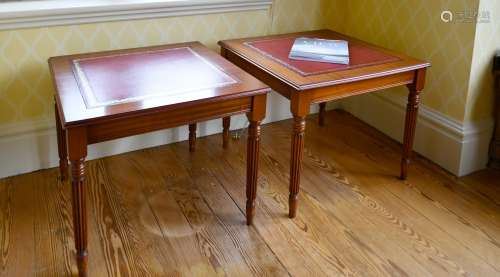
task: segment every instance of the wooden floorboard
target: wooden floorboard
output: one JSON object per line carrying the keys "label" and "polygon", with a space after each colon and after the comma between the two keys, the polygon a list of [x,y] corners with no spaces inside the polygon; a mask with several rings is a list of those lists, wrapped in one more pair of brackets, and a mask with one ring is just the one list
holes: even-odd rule
{"label": "wooden floorboard", "polygon": [[[222,149],[220,134],[198,139],[196,152],[190,154],[187,141],[87,162],[89,250],[89,276],[500,276],[500,171],[487,170],[462,178],[456,178],[418,155],[410,168],[408,181],[397,180],[401,145],[345,112],[332,111],[327,113],[326,126],[318,127],[316,115],[307,119],[304,163],[297,219],[287,218],[291,120],[264,125],[262,129],[260,167],[256,213],[254,226],[245,226],[246,136],[244,132],[240,140],[232,140],[228,149]],[[57,169],[50,169],[0,180],[0,276],[70,276],[76,274],[71,211],[71,189],[69,183],[59,181]]]}
{"label": "wooden floorboard", "polygon": [[37,180],[37,185],[29,189],[34,189],[34,228],[35,254],[35,272],[38,272],[40,276],[52,276],[60,274],[70,275],[72,271],[72,266],[74,258],[73,245],[73,235],[70,198],[65,198],[65,184],[58,182],[57,173],[56,171],[51,170],[38,172],[32,176],[34,181]]}
{"label": "wooden floorboard", "polygon": [[[376,161],[374,174],[371,178],[376,184],[383,184],[382,188],[387,187],[390,193],[399,198],[411,208],[420,213],[437,227],[459,242],[477,256],[484,260],[491,266],[499,270],[500,249],[497,242],[500,231],[498,227],[499,222],[488,217],[488,211],[498,214],[500,210],[489,201],[480,197],[475,193],[453,182],[454,178],[439,176],[433,176],[429,171],[417,166],[413,177],[404,182],[405,186],[400,186],[400,182],[391,177],[386,180],[376,181],[372,178],[379,178],[377,173],[389,169],[397,170],[398,162],[391,158],[387,159],[382,150],[378,154],[373,152],[373,157]],[[374,191],[372,186],[365,186],[372,189],[373,196],[385,190],[378,188]],[[331,159],[336,153],[326,154],[325,158]],[[366,140],[358,145],[370,146]],[[403,211],[394,206],[393,211]],[[353,137],[362,137],[360,132]],[[432,228],[421,228],[429,232]],[[386,199],[385,203],[394,204]],[[457,255],[457,258],[463,258],[463,255]],[[416,217],[408,216],[409,220]],[[436,232],[430,232],[436,237]],[[455,193],[448,193],[451,189]],[[368,179],[363,183],[369,183]],[[358,161],[363,158],[359,156]],[[475,266],[481,263],[474,263]],[[367,139],[372,138],[367,135]],[[355,153],[353,148],[351,153]],[[412,190],[411,194],[408,188]],[[357,149],[364,149],[359,147]]]}
{"label": "wooden floorboard", "polygon": [[[464,271],[458,266],[464,263],[452,260],[452,253],[457,258],[471,263],[471,267],[483,264],[473,260],[474,256],[480,255],[483,260],[489,261],[491,266],[498,264],[498,248],[488,240],[488,236],[482,233],[480,229],[475,227],[473,221],[467,221],[477,216],[470,212],[478,207],[467,207],[462,199],[453,199],[457,202],[454,210],[468,212],[461,215],[456,214],[444,204],[429,197],[422,197],[419,186],[439,188],[439,183],[429,178],[422,172],[415,174],[402,186],[400,181],[391,176],[391,172],[386,170],[391,168],[397,172],[397,162],[386,158],[383,152],[370,158],[376,160],[372,167],[364,169],[364,174],[354,174],[351,179],[357,179],[358,184],[368,184],[372,182],[378,186],[358,185],[363,195],[367,195],[366,199],[373,202],[371,206],[377,206],[378,211],[397,221],[399,225],[414,226],[414,230],[408,231],[415,232],[418,225],[422,226],[420,233],[415,234],[429,242],[434,237],[448,236],[455,239],[462,244],[465,250],[470,249],[473,255],[466,258],[468,251],[463,251],[459,248],[450,248],[450,256],[445,258],[438,247],[442,240],[437,240],[429,246],[437,249],[428,249],[443,258],[443,262],[452,266],[459,272]],[[341,158],[340,153],[336,153],[337,148],[349,148],[348,144],[344,144],[340,141],[336,142],[341,147],[331,148],[326,148],[327,144],[313,143],[311,147],[317,147],[312,152],[321,154],[327,160],[333,157],[340,157],[339,161],[343,163],[352,162],[348,167],[353,168],[362,168],[368,161],[362,148],[349,149],[349,157]],[[364,140],[358,145],[370,146],[368,141]],[[349,141],[355,140],[362,134],[355,134]],[[484,222],[480,225],[491,226],[491,222]],[[465,206],[469,209],[460,209],[459,205]],[[444,194],[444,191],[439,191],[436,195]],[[338,126],[337,130],[342,132],[342,127]],[[329,137],[329,133],[325,132],[325,137]],[[409,214],[403,216],[402,211]],[[455,197],[453,193],[448,197]],[[379,174],[386,171],[388,174]],[[319,149],[326,149],[324,152]],[[362,152],[357,155],[357,151]],[[417,173],[420,168],[416,168]]]}
{"label": "wooden floorboard", "polygon": [[3,276],[29,276],[35,272],[35,255],[42,250],[35,248],[35,231],[35,217],[36,207],[33,205],[35,201],[35,189],[36,181],[33,174],[28,174],[12,178],[8,178],[2,185],[8,197],[2,197],[2,206],[6,207],[6,210],[2,210],[2,253],[2,270]]}

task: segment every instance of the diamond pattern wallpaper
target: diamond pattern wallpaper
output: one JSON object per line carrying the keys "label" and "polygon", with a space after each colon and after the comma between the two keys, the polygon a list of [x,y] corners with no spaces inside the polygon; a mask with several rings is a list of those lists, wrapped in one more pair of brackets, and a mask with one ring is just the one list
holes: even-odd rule
{"label": "diamond pattern wallpaper", "polygon": [[[271,10],[239,12],[102,23],[0,31],[0,137],[3,130],[21,125],[28,126],[53,125],[53,89],[46,61],[50,56],[66,54],[197,40],[217,50],[216,41],[223,39],[307,30],[328,27],[431,62],[423,104],[461,122],[471,119],[487,116],[491,113],[491,93],[484,93],[489,80],[482,70],[475,70],[471,75],[471,68],[483,68],[490,60],[493,49],[481,50],[482,39],[497,40],[493,45],[499,45],[499,23],[492,12],[498,10],[499,1],[493,0],[480,0],[435,0],[431,1],[409,0],[400,1],[386,0],[274,0]],[[444,9],[457,13],[479,9],[491,10],[492,23],[478,26],[476,35],[476,23],[444,23],[439,16]],[[407,93],[401,89],[395,93]]]}
{"label": "diamond pattern wallpaper", "polygon": [[327,10],[330,5],[338,2],[342,2],[342,0],[295,0],[274,0],[273,25],[272,33],[284,33],[323,28],[326,24],[327,15],[325,11]]}
{"label": "diamond pattern wallpaper", "polygon": [[105,50],[185,41],[198,40],[214,48],[218,39],[240,36],[252,36],[266,34],[270,26],[270,17],[266,11],[253,11],[254,12],[218,14],[182,17],[172,17],[161,19],[120,22],[112,22],[80,25],[6,31],[0,32],[0,123],[3,124],[48,118],[52,118],[52,100],[53,90],[46,60],[51,56],[84,52]]}
{"label": "diamond pattern wallpaper", "polygon": [[217,51],[216,41],[223,39],[264,35],[272,33],[306,30],[320,28],[324,25],[322,13],[326,0],[276,0],[270,11],[253,11],[163,18],[155,19],[113,22],[40,28],[0,31],[0,132],[19,125],[53,125],[53,89],[47,64],[47,59],[52,56],[65,54],[133,47],[198,40]]}
{"label": "diamond pattern wallpaper", "polygon": [[[432,63],[432,67],[428,70],[426,88],[422,97],[423,104],[461,122],[465,120],[465,109],[468,92],[476,24],[471,22],[461,22],[457,20],[453,22],[446,23],[441,20],[441,12],[447,10],[452,11],[456,20],[459,14],[478,10],[479,0],[406,0],[402,1],[384,0],[351,0],[344,3],[344,12],[340,18],[337,17],[338,11],[333,5],[329,12],[329,26],[337,27],[341,31],[348,34],[388,48],[396,50]],[[396,93],[408,94],[404,88],[399,88]],[[497,3],[500,1],[490,0]]]}

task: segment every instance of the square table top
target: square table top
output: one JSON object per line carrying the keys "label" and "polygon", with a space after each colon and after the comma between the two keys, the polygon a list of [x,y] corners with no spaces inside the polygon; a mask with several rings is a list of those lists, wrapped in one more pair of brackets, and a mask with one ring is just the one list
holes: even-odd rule
{"label": "square table top", "polygon": [[64,56],[50,58],[49,62],[56,90],[56,100],[59,105],[61,118],[64,125],[83,125],[96,120],[108,119],[140,113],[156,111],[160,109],[171,109],[195,103],[223,100],[267,93],[270,89],[264,84],[198,42],[176,44]]}
{"label": "square table top", "polygon": [[[346,83],[373,78],[410,71],[431,66],[429,63],[350,37],[330,30],[318,30],[314,31],[259,37],[220,41],[219,45],[237,55],[245,60],[297,90],[304,90]],[[350,64],[346,65],[305,61],[289,60],[288,55],[296,38],[300,37],[340,40],[348,41],[350,56]]]}

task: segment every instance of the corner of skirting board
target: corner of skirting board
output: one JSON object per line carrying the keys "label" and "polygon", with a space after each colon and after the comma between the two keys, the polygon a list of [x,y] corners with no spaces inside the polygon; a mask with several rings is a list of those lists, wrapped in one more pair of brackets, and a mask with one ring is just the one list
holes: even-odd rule
{"label": "corner of skirting board", "polygon": [[[457,176],[463,176],[478,170],[485,168],[488,156],[488,146],[493,127],[493,121],[464,124],[426,107],[421,104],[414,145],[415,151]],[[345,100],[341,103],[342,108],[365,122],[381,131],[397,141],[402,142],[406,107],[406,101],[399,96],[375,94],[367,94]]]}
{"label": "corner of skirting board", "polygon": [[460,165],[460,172],[459,176],[467,175],[476,171],[482,169],[486,168],[488,162],[489,156],[489,144],[492,137],[493,131],[493,123],[491,123],[489,128],[484,129],[477,133],[473,135],[473,137],[463,142],[462,153],[462,157]]}

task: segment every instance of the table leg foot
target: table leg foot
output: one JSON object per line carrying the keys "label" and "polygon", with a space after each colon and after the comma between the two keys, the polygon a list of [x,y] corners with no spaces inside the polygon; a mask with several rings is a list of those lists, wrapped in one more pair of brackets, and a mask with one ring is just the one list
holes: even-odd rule
{"label": "table leg foot", "polygon": [[297,206],[298,194],[292,195],[291,193],[289,196],[289,218],[295,218],[296,216]]}
{"label": "table leg foot", "polygon": [[294,122],[292,136],[291,154],[290,173],[290,184],[289,207],[289,217],[293,219],[296,215],[298,195],[299,192],[301,167],[303,156],[304,143],[305,125],[306,125],[305,116],[294,116]]}
{"label": "table leg foot", "polygon": [[247,183],[246,194],[247,198],[246,207],[246,213],[247,225],[252,225],[255,212],[255,202],[257,190],[258,170],[259,151],[260,139],[260,121],[251,121],[248,130],[247,155]]}
{"label": "table leg foot", "polygon": [[190,152],[194,152],[195,151],[196,143],[196,139],[197,135],[196,134],[197,124],[195,123],[193,124],[189,124],[189,150]]}
{"label": "table leg foot", "polygon": [[402,180],[406,180],[407,178],[408,168],[410,163],[410,159],[402,158],[401,162],[400,179]]}
{"label": "table leg foot", "polygon": [[246,205],[246,224],[248,225],[252,225],[255,213],[255,204],[254,200],[252,200],[248,199]]}
{"label": "table leg foot", "polygon": [[87,264],[88,258],[88,254],[87,252],[83,252],[81,253],[77,253],[77,260],[78,274],[80,277],[84,277],[88,276],[88,268]]}
{"label": "table leg foot", "polygon": [[229,144],[230,130],[230,117],[224,117],[223,120],[223,148],[225,149],[227,148]]}
{"label": "table leg foot", "polygon": [[319,104],[319,111],[318,120],[319,126],[324,126],[325,124],[325,120],[326,106],[326,102],[324,102]]}

